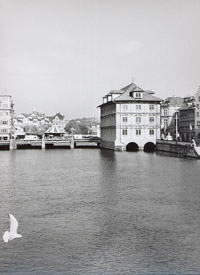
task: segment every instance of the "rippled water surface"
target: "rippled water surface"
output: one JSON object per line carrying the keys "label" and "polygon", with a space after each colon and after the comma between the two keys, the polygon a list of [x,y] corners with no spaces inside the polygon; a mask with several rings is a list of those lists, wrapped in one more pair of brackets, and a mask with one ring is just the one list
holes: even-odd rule
{"label": "rippled water surface", "polygon": [[121,152],[93,149],[75,149],[73,150],[28,150],[0,151],[0,234],[7,230],[9,224],[7,213],[9,212],[15,215],[19,222],[19,232],[23,235],[23,239],[16,239],[6,244],[1,239],[0,244],[0,274],[36,274],[40,275],[47,274],[105,275],[155,274],[200,274],[200,161],[166,157],[141,152],[135,153]]}

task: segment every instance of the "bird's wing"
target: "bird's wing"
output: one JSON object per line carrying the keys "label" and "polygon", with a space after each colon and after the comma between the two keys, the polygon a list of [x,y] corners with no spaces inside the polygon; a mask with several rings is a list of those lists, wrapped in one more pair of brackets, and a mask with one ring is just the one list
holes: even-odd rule
{"label": "bird's wing", "polygon": [[8,242],[9,238],[10,238],[10,234],[7,230],[3,235],[3,240],[4,242]]}
{"label": "bird's wing", "polygon": [[18,223],[16,219],[13,215],[9,214],[10,220],[10,234],[16,234],[17,233]]}

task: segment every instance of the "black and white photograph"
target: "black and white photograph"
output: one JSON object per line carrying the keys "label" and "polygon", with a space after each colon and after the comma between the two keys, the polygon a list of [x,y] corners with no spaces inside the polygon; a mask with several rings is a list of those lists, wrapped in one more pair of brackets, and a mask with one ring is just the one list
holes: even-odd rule
{"label": "black and white photograph", "polygon": [[0,275],[196,275],[200,274],[200,0],[0,0]]}

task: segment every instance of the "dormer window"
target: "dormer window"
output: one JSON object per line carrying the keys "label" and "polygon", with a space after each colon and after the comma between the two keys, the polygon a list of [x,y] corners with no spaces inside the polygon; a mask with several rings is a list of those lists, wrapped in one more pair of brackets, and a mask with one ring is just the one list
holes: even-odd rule
{"label": "dormer window", "polygon": [[141,93],[140,92],[136,92],[135,94],[135,98],[141,98]]}
{"label": "dormer window", "polygon": [[108,95],[108,101],[111,101],[112,100],[112,96],[110,95]]}
{"label": "dormer window", "polygon": [[103,97],[103,103],[107,103],[107,97]]}
{"label": "dormer window", "polygon": [[143,93],[139,91],[134,91],[130,93],[130,96],[134,97],[136,99],[142,99],[143,97]]}

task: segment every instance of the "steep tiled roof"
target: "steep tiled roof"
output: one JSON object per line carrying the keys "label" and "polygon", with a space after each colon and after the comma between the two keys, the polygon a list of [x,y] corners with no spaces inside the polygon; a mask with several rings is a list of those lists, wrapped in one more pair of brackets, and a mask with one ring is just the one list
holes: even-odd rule
{"label": "steep tiled roof", "polygon": [[60,120],[61,119],[64,119],[64,115],[63,115],[60,113],[56,113],[54,117],[58,116]]}
{"label": "steep tiled roof", "polygon": [[[114,93],[116,94],[120,94],[114,100],[103,103],[102,104],[97,107],[99,107],[103,106],[105,104],[110,104],[119,102],[123,101],[132,102],[159,102],[163,101],[163,99],[153,96],[154,92],[153,92],[149,90],[144,90],[138,86],[134,83],[132,83],[124,87],[120,90],[113,90],[111,91],[106,95],[102,98],[106,98],[110,95]],[[143,93],[143,97],[139,98],[135,98],[131,96],[132,92],[141,92]]]}
{"label": "steep tiled roof", "polygon": [[131,90],[137,87],[134,83],[132,83],[126,86],[121,89],[123,91]]}
{"label": "steep tiled roof", "polygon": [[170,106],[174,106],[181,107],[183,106],[183,98],[179,97],[178,97],[172,96],[174,97],[170,97],[166,98],[164,102],[167,103],[171,104],[170,105]]}
{"label": "steep tiled roof", "polygon": [[115,94],[121,94],[123,92],[120,90],[112,90],[106,95],[110,95],[114,93]]}
{"label": "steep tiled roof", "polygon": [[[164,101],[160,98],[156,97],[151,94],[154,92],[147,90],[149,91],[146,91],[137,86],[133,83],[121,89],[122,90],[122,94],[113,101],[117,101],[115,102],[124,101],[136,101],[141,102],[148,101],[157,102]],[[143,97],[138,99],[134,98],[131,96],[130,95],[131,92],[138,92],[143,92]]]}
{"label": "steep tiled roof", "polygon": [[57,113],[53,116],[46,116],[49,120],[53,121],[54,120],[56,116],[60,119],[63,120],[65,116],[59,113]]}

